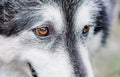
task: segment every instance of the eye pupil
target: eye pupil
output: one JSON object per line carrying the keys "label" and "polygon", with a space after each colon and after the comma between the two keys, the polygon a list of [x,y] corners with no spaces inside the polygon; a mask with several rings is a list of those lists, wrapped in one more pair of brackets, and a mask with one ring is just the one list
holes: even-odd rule
{"label": "eye pupil", "polygon": [[49,34],[49,30],[48,27],[43,27],[39,28],[37,28],[33,31],[39,36],[47,36]]}

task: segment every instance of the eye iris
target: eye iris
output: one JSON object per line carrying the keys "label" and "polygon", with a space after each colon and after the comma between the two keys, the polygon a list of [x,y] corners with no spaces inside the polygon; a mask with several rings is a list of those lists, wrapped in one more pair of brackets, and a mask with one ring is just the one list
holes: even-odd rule
{"label": "eye iris", "polygon": [[89,32],[90,28],[90,26],[85,26],[83,32],[84,33],[85,33]]}
{"label": "eye iris", "polygon": [[48,27],[43,27],[41,28],[35,30],[35,31],[37,35],[43,36],[47,36],[49,34],[49,30]]}

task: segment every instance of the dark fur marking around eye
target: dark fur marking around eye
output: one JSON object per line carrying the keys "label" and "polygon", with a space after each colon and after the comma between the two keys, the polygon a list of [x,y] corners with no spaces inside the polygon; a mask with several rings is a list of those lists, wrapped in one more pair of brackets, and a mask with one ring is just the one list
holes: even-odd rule
{"label": "dark fur marking around eye", "polygon": [[108,31],[109,33],[109,27],[107,26],[110,26],[109,22],[110,24],[110,20],[106,10],[106,7],[105,7],[103,2],[101,1],[99,2],[102,2],[98,5],[102,7],[100,8],[103,10],[99,11],[99,14],[96,18],[96,22],[95,22],[97,26],[96,26],[94,30],[94,34],[96,34],[101,31],[103,32],[103,36],[102,40],[103,46],[106,42],[106,40],[109,35]]}

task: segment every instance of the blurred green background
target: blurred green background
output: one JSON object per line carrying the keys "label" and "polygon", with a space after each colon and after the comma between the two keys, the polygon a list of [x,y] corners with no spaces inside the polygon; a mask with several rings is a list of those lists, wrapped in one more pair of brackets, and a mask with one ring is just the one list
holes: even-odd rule
{"label": "blurred green background", "polygon": [[[118,0],[117,4],[116,5],[115,11],[116,13],[114,14],[115,18],[114,22],[113,22],[109,38],[106,46],[102,48],[101,49],[99,52],[95,52],[95,54],[92,58],[92,66],[94,70],[95,76],[96,77],[120,77],[120,0]],[[119,15],[118,13],[119,10]]]}

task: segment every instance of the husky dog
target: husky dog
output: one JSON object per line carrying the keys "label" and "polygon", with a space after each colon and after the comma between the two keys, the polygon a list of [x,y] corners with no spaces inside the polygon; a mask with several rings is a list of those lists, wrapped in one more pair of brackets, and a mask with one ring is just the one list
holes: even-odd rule
{"label": "husky dog", "polygon": [[[0,25],[1,23],[0,32],[0,77],[94,77],[89,59],[88,53],[88,49],[93,50],[95,50],[100,46],[105,43],[108,36],[112,14],[113,4],[112,0],[0,0]],[[88,43],[91,42],[93,43]]]}

